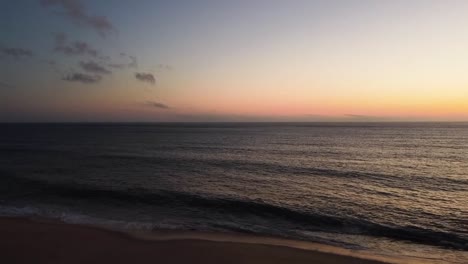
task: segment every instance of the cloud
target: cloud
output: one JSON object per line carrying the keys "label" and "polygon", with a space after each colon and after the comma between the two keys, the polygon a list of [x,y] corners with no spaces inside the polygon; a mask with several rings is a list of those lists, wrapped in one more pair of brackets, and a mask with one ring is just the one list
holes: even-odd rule
{"label": "cloud", "polygon": [[109,67],[117,69],[122,69],[126,68],[127,64],[111,63],[107,65],[109,66]]}
{"label": "cloud", "polygon": [[111,57],[106,55],[103,55],[99,56],[99,59],[105,61],[110,61],[111,59]]}
{"label": "cloud", "polygon": [[129,56],[131,62],[128,65],[128,67],[133,68],[138,68],[138,64],[137,60],[135,56]]}
{"label": "cloud", "polygon": [[4,47],[0,49],[0,53],[6,56],[12,57],[15,59],[20,59],[24,57],[31,57],[33,56],[33,52],[31,50],[20,48],[12,48]]}
{"label": "cloud", "polygon": [[101,36],[105,36],[113,31],[114,27],[110,22],[105,16],[96,16],[90,15],[83,4],[80,0],[40,0],[41,5],[46,8],[54,6],[60,7],[65,11],[65,15],[75,22],[79,24],[85,25],[90,27],[97,31]]}
{"label": "cloud", "polygon": [[355,119],[372,119],[376,117],[372,116],[362,115],[356,114],[345,114],[344,116],[348,118]]}
{"label": "cloud", "polygon": [[0,82],[0,87],[11,88],[15,88],[15,86],[4,82]]}
{"label": "cloud", "polygon": [[150,107],[164,109],[169,109],[171,108],[167,105],[159,102],[152,101],[149,101],[145,102],[145,105]]}
{"label": "cloud", "polygon": [[93,61],[83,62],[82,60],[80,63],[81,68],[86,71],[89,72],[97,74],[108,74],[113,73],[99,64]]}
{"label": "cloud", "polygon": [[155,83],[155,78],[153,74],[149,73],[137,73],[139,72],[135,73],[135,78],[143,82],[147,82],[153,84]]}
{"label": "cloud", "polygon": [[73,73],[64,77],[63,80],[73,82],[80,82],[86,84],[90,84],[99,82],[102,78],[101,76],[97,75],[92,75],[80,73]]}
{"label": "cloud", "polygon": [[98,57],[99,53],[96,49],[92,48],[88,43],[80,41],[75,41],[71,43],[68,43],[66,34],[64,33],[59,33],[55,35],[55,44],[54,51],[62,53],[66,55],[89,55],[93,57]]}
{"label": "cloud", "polygon": [[172,66],[167,64],[158,64],[157,67],[158,69],[163,70],[170,71],[172,70]]}
{"label": "cloud", "polygon": [[344,114],[344,121],[357,122],[377,122],[384,121],[399,120],[399,117],[391,116],[372,116],[368,115],[350,114]]}
{"label": "cloud", "polygon": [[[135,56],[128,56],[128,57],[130,60],[130,62],[126,63],[109,63],[108,66],[112,68],[120,69],[129,68],[137,68],[138,66],[137,60]],[[121,55],[122,57],[127,56],[125,53],[121,53]]]}
{"label": "cloud", "polygon": [[48,60],[44,61],[45,63],[51,66],[53,66],[57,65],[56,61],[54,60]]}

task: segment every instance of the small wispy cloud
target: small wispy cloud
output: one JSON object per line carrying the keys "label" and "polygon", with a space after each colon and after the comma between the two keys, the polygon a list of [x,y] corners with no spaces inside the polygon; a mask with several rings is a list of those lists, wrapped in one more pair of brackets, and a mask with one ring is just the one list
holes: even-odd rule
{"label": "small wispy cloud", "polygon": [[131,61],[124,63],[109,63],[108,66],[112,68],[118,69],[133,68],[138,68],[138,65],[137,60],[135,56],[128,56],[124,53],[120,53],[121,57],[129,57],[127,58]]}
{"label": "small wispy cloud", "polygon": [[363,119],[376,118],[373,116],[363,115],[355,114],[345,114],[346,117],[351,118],[359,119]]}
{"label": "small wispy cloud", "polygon": [[344,114],[345,119],[343,120],[346,121],[350,121],[355,122],[353,121],[360,122],[366,122],[383,121],[398,120],[398,117],[384,116],[373,116],[369,115],[353,114]]}
{"label": "small wispy cloud", "polygon": [[66,55],[89,55],[93,57],[98,57],[100,53],[89,44],[85,42],[81,41],[76,41],[69,43],[67,37],[68,36],[64,33],[59,33],[55,34],[55,44],[54,51],[57,52],[62,53]]}
{"label": "small wispy cloud", "polygon": [[34,55],[32,51],[31,50],[17,47],[4,47],[0,48],[0,53],[5,56],[14,58],[15,59],[28,58],[33,56]]}
{"label": "small wispy cloud", "polygon": [[129,56],[130,61],[131,61],[128,65],[128,67],[133,68],[138,68],[138,64],[137,60],[135,56]]}
{"label": "small wispy cloud", "polygon": [[3,82],[0,81],[0,87],[11,88],[15,88],[15,86],[7,83]]}
{"label": "small wispy cloud", "polygon": [[114,68],[117,69],[122,69],[126,68],[127,64],[111,63],[107,65],[109,66],[108,67]]}
{"label": "small wispy cloud", "polygon": [[99,82],[102,78],[102,77],[98,75],[94,75],[79,73],[73,73],[64,77],[63,80],[71,82],[80,82],[86,84],[90,84]]}
{"label": "small wispy cloud", "polygon": [[161,70],[170,71],[173,69],[171,65],[165,64],[158,64],[157,67],[157,69]]}
{"label": "small wispy cloud", "polygon": [[46,61],[42,61],[51,66],[54,66],[58,63],[54,60],[44,60]]}
{"label": "small wispy cloud", "polygon": [[167,105],[159,102],[153,101],[147,101],[143,104],[146,106],[155,108],[164,109],[169,109],[171,108]]}
{"label": "small wispy cloud", "polygon": [[93,61],[83,62],[82,60],[80,63],[80,67],[84,70],[91,73],[100,74],[110,74],[111,72],[98,63]]}
{"label": "small wispy cloud", "polygon": [[155,79],[154,75],[150,73],[145,73],[139,72],[141,73],[136,72],[138,73],[135,73],[135,78],[140,81],[145,82],[147,82],[151,84],[154,84],[156,80]]}
{"label": "small wispy cloud", "polygon": [[41,5],[46,8],[51,7],[58,7],[64,10],[64,14],[74,22],[78,24],[88,26],[95,30],[102,36],[106,36],[114,30],[113,26],[107,18],[108,17],[102,16],[90,15],[81,1],[77,0],[40,0]]}
{"label": "small wispy cloud", "polygon": [[99,58],[100,60],[105,61],[110,61],[111,59],[111,57],[106,55],[100,55]]}

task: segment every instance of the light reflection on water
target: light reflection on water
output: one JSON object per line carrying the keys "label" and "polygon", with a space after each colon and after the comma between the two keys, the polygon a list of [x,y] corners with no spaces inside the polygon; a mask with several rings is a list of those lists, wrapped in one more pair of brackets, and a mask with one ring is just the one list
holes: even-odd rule
{"label": "light reflection on water", "polygon": [[350,247],[357,247],[381,254],[403,254],[454,261],[467,259],[468,239],[468,124],[435,123],[373,124],[135,124],[2,125],[0,141],[1,164],[0,206],[31,206],[80,213],[102,219],[144,223],[181,229],[247,232],[306,239]]}

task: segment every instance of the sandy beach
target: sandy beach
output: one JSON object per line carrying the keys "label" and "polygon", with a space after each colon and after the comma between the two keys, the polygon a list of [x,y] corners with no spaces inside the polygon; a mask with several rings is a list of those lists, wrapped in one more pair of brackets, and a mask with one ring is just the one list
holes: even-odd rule
{"label": "sandy beach", "polygon": [[60,223],[49,221],[33,221],[28,219],[14,218],[0,218],[0,262],[5,263],[110,263],[116,264],[121,263],[255,263],[300,263],[333,264],[343,263],[376,264],[384,262],[309,250],[287,246],[271,245],[255,243],[216,241],[209,238],[183,238],[183,235],[178,236],[173,232],[162,236],[161,240],[140,239],[130,234],[87,226]]}

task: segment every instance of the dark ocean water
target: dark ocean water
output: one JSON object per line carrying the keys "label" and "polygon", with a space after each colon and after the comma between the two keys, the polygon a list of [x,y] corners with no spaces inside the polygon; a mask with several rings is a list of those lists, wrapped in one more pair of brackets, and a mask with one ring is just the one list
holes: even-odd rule
{"label": "dark ocean water", "polygon": [[69,222],[94,224],[126,229],[173,229],[251,233],[314,241],[384,255],[402,255],[435,260],[439,262],[468,263],[468,123],[298,123],[198,124],[0,124],[0,214],[54,217]]}

